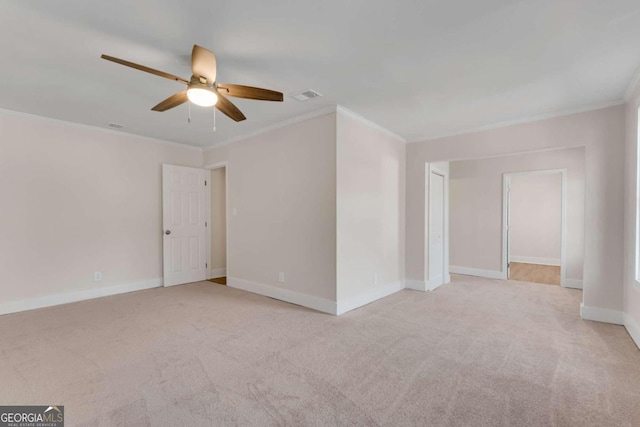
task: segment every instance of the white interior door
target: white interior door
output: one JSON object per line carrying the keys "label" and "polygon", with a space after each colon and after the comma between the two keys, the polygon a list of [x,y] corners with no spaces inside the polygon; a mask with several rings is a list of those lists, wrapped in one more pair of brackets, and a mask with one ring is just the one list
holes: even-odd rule
{"label": "white interior door", "polygon": [[506,177],[506,219],[505,217],[506,224],[506,239],[507,273],[507,279],[511,278],[510,277],[510,266],[511,262],[510,253],[511,240],[510,221],[510,206],[511,184],[511,177]]}
{"label": "white interior door", "polygon": [[170,286],[204,280],[207,278],[206,223],[206,193],[205,170],[193,168],[168,165],[163,165],[163,262],[164,286]]}
{"label": "white interior door", "polygon": [[430,213],[429,218],[429,284],[432,288],[444,284],[444,237],[445,215],[444,197],[445,181],[443,176],[433,172],[430,174],[429,187],[429,209]]}

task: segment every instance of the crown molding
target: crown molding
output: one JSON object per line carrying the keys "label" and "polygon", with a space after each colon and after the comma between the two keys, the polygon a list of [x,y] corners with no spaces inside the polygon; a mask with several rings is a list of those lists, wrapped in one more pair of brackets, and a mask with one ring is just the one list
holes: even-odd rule
{"label": "crown molding", "polygon": [[567,110],[564,110],[530,117],[503,122],[447,133],[435,135],[427,135],[423,137],[416,138],[409,140],[409,143],[414,143],[425,142],[450,137],[502,128],[516,125],[529,123],[546,120],[554,118],[603,109],[624,104],[627,102],[623,99],[616,100]]}
{"label": "crown molding", "polygon": [[371,128],[379,131],[406,144],[407,140],[406,139],[388,129],[381,126],[376,123],[369,120],[338,104],[336,107],[337,112],[345,115],[353,119],[358,121],[367,126]]}
{"label": "crown molding", "polygon": [[624,100],[628,102],[631,101],[631,98],[636,89],[640,86],[640,69],[639,67],[635,74],[626,90],[624,94]]}
{"label": "crown molding", "polygon": [[93,130],[109,134],[132,137],[136,139],[163,144],[185,149],[202,152],[202,147],[199,147],[173,141],[159,139],[132,133],[121,130],[117,130],[74,122],[18,111],[0,108],[0,114],[4,114],[35,119],[42,121],[60,124],[71,127],[89,130]]}
{"label": "crown molding", "polygon": [[292,117],[254,131],[225,140],[203,148],[203,151],[209,151],[219,147],[235,143],[241,141],[284,127],[329,114],[336,113],[337,109],[337,105],[331,105],[313,111]]}

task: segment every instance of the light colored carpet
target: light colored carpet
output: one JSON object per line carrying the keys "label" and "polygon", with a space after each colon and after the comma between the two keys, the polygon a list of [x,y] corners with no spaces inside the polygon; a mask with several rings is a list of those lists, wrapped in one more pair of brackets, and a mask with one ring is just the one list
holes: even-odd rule
{"label": "light colored carpet", "polygon": [[510,275],[511,280],[523,281],[527,282],[554,285],[561,285],[561,267],[557,266],[540,265],[536,264],[511,262]]}
{"label": "light colored carpet", "polygon": [[503,282],[457,276],[454,282],[431,293],[403,291],[338,318],[209,282],[139,292],[0,317],[0,404],[64,404],[68,425],[176,426],[285,425],[370,425],[604,426],[640,424],[640,353],[622,327],[581,320],[578,314],[582,291],[515,282]]}

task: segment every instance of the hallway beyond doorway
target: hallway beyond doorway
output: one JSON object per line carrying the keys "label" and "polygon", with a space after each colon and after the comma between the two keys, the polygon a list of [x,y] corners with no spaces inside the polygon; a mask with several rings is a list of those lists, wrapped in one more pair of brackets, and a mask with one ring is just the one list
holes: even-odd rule
{"label": "hallway beyond doorway", "polygon": [[510,279],[513,280],[532,283],[536,283],[561,286],[561,270],[560,266],[554,266],[511,262]]}

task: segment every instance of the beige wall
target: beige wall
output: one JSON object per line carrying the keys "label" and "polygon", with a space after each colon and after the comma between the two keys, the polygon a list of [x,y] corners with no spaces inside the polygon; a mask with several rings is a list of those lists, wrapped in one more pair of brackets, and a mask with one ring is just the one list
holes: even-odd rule
{"label": "beige wall", "polygon": [[[202,154],[199,149],[183,148],[136,136],[10,112],[0,112],[0,193],[4,198],[0,208],[0,220],[5,225],[0,240],[0,303],[145,281],[160,281],[162,276],[162,211],[161,164],[166,163],[188,166],[201,166]],[[99,282],[93,282],[94,271],[102,271],[103,279]]]}
{"label": "beige wall", "polygon": [[[204,152],[204,165],[227,161],[228,217],[228,246],[227,275],[230,281],[234,279],[270,286],[275,288],[335,301],[336,293],[336,115],[332,113],[270,131],[241,141]],[[285,283],[278,283],[279,272],[285,272]]]}
{"label": "beige wall", "polygon": [[[503,173],[556,169],[567,169],[567,278],[579,280],[583,278],[585,198],[585,148],[572,148],[473,160],[455,161],[450,163],[450,262],[452,266],[480,269],[500,272],[502,268]],[[538,175],[534,178],[539,181],[543,179]]]}
{"label": "beige wall", "polygon": [[226,167],[211,170],[210,184],[211,188],[211,222],[210,226],[211,234],[211,252],[210,269],[213,273],[213,277],[217,277],[221,274],[216,272],[216,270],[226,269]]}
{"label": "beige wall", "polygon": [[530,151],[585,146],[586,187],[585,200],[584,305],[591,307],[618,310],[622,310],[623,292],[622,281],[624,197],[624,151],[625,107],[621,105],[598,110],[529,123],[409,144],[407,150],[407,278],[421,280],[424,275],[424,174],[425,162],[490,157]]}
{"label": "beige wall", "polygon": [[[375,181],[374,170],[389,178],[376,182],[391,201],[384,207],[375,229],[391,247],[383,256],[379,284],[402,276],[402,249],[395,250],[395,242],[401,241],[402,203],[401,179],[395,180],[399,153],[385,142],[375,142],[381,152],[371,155],[361,137],[339,147],[346,154],[339,161],[336,154],[337,117],[332,113],[205,152],[177,146],[135,136],[7,112],[0,113],[0,194],[9,195],[0,212],[0,219],[9,224],[0,243],[0,302],[160,279],[162,274],[161,225],[161,163],[198,166],[228,159],[230,195],[229,224],[230,275],[336,301],[338,164],[352,164]],[[408,278],[424,280],[425,162],[497,156],[518,152],[585,146],[586,198],[584,257],[585,305],[621,310],[640,318],[640,297],[632,275],[635,222],[635,155],[636,119],[633,107],[627,108],[627,143],[626,194],[623,171],[625,108],[621,106],[564,117],[407,145],[406,271]],[[353,209],[367,209],[372,202],[368,181],[354,176],[340,190],[340,200],[351,191],[362,196]],[[364,290],[375,256],[342,277]],[[626,263],[624,292],[622,284],[623,239]],[[103,281],[93,283],[93,271],[102,271]],[[285,284],[276,283],[279,270],[286,273]],[[627,197],[625,230],[623,235],[624,193]],[[349,224],[349,211],[340,225]],[[359,127],[347,125],[350,132]],[[364,135],[371,131],[353,131]]]}
{"label": "beige wall", "polygon": [[403,282],[404,276],[404,203],[405,143],[401,140],[340,112],[337,116],[337,294],[339,302],[352,297],[372,292],[386,285]]}
{"label": "beige wall", "polygon": [[[529,174],[512,176],[510,184],[510,236],[509,253],[511,260],[523,262],[529,261],[533,263],[542,262],[554,263],[560,266],[561,258],[562,228],[562,176],[559,172],[550,174]],[[581,217],[583,225],[583,214],[584,198],[577,199],[579,205],[571,208],[579,208],[582,213]],[[576,254],[582,263],[583,242],[582,238]],[[583,238],[583,227],[576,226],[572,222],[572,226]]]}

